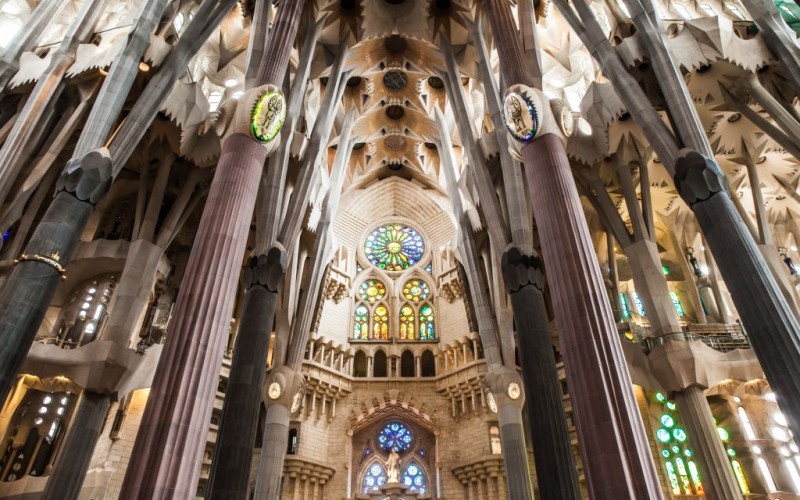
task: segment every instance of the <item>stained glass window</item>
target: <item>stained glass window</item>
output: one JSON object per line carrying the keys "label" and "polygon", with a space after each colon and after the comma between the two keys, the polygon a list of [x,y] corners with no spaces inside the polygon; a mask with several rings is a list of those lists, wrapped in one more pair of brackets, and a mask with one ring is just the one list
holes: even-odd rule
{"label": "stained glass window", "polygon": [[679,317],[684,317],[685,313],[681,303],[678,296],[677,292],[673,291],[670,291],[669,294],[677,313]]}
{"label": "stained glass window", "polygon": [[388,339],[388,311],[386,307],[380,304],[375,310],[373,320],[373,339],[381,339],[383,340]]}
{"label": "stained glass window", "polygon": [[412,307],[408,305],[403,305],[400,310],[400,338],[406,340],[411,340],[416,337],[414,311]]}
{"label": "stained glass window", "polygon": [[420,315],[419,338],[422,340],[432,340],[435,338],[434,315],[433,307],[428,304],[424,304],[420,309]]}
{"label": "stained glass window", "polygon": [[369,312],[367,307],[361,304],[355,308],[353,339],[368,339],[369,323]]}
{"label": "stained glass window", "polygon": [[638,315],[644,317],[646,316],[646,312],[642,301],[636,292],[632,292],[633,301]]}
{"label": "stained glass window", "polygon": [[388,271],[401,271],[409,268],[418,263],[424,252],[424,242],[417,231],[407,226],[400,224],[388,224],[377,228],[370,233],[364,245],[366,257],[373,265]]}
{"label": "stained glass window", "polygon": [[377,439],[380,448],[387,452],[393,449],[397,452],[405,451],[410,447],[413,441],[413,437],[410,430],[404,424],[397,422],[391,422],[383,427],[379,433]]}
{"label": "stained glass window", "polygon": [[409,490],[418,492],[420,495],[424,495],[426,490],[426,481],[422,469],[417,462],[411,461],[406,467],[402,475],[402,483],[409,488]]}
{"label": "stained glass window", "polygon": [[359,288],[359,295],[362,300],[369,303],[374,303],[383,299],[386,294],[386,289],[384,285],[381,281],[373,279],[363,281]]}
{"label": "stained glass window", "polygon": [[363,481],[363,489],[364,493],[368,493],[371,490],[376,490],[381,486],[385,484],[387,480],[386,474],[383,466],[378,463],[373,463],[367,471]]}
{"label": "stained glass window", "polygon": [[418,303],[427,299],[431,293],[427,283],[418,279],[413,279],[406,282],[403,288],[403,296],[408,300],[414,303]]}

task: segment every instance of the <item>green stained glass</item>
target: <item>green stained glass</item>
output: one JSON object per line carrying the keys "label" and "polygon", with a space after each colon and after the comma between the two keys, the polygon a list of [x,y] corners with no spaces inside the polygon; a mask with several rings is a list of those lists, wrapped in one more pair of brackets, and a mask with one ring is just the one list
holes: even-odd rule
{"label": "green stained glass", "polygon": [[719,437],[723,442],[727,442],[730,438],[730,434],[727,429],[718,426],[717,431]]}
{"label": "green stained glass", "polygon": [[668,443],[671,439],[671,435],[669,431],[665,429],[662,428],[657,430],[656,435],[657,439],[663,443]]}
{"label": "green stained glass", "polygon": [[736,454],[735,450],[731,449],[727,449],[727,454],[732,457],[736,456]]}
{"label": "green stained glass", "polygon": [[377,280],[371,279],[362,283],[359,288],[359,295],[361,299],[366,302],[373,303],[382,300],[386,294],[386,289],[383,283]]}
{"label": "green stained glass", "polygon": [[665,414],[660,417],[660,421],[664,426],[668,428],[672,428],[673,427],[675,423],[673,417],[667,414]]}
{"label": "green stained glass", "polygon": [[666,401],[666,398],[664,394],[660,392],[659,392],[655,394],[655,399],[660,402],[662,402],[662,403]]}
{"label": "green stained glass", "polygon": [[676,454],[679,454],[680,452],[680,447],[676,445],[673,445],[671,448],[672,452]]}
{"label": "green stained glass", "polygon": [[417,279],[413,279],[406,282],[403,288],[403,296],[408,300],[417,303],[424,301],[430,296],[430,290],[428,285],[424,281]]}
{"label": "green stained glass", "polygon": [[681,492],[677,476],[675,472],[674,466],[671,462],[667,462],[665,465],[669,479],[673,494],[677,495],[681,495]]}
{"label": "green stained glass", "polygon": [[736,460],[731,460],[731,464],[733,468],[734,472],[741,491],[744,494],[749,494],[750,492],[747,482],[744,475],[743,470],[740,463]]}
{"label": "green stained glass", "polygon": [[368,338],[369,326],[369,311],[367,307],[363,305],[356,306],[354,317],[354,325],[353,338],[359,340]]}
{"label": "green stained glass", "polygon": [[424,253],[425,246],[421,236],[416,230],[401,224],[388,224],[377,228],[370,233],[364,244],[364,248],[367,259],[374,265],[388,271],[402,271],[417,264]]}
{"label": "green stained glass", "polygon": [[666,405],[668,409],[673,411],[675,410],[677,406],[676,403],[672,402],[673,401],[668,401],[666,404]]}
{"label": "green stained glass", "polygon": [[665,456],[663,457],[668,458],[670,456],[670,452],[667,450],[662,450],[662,456]]}
{"label": "green stained glass", "polygon": [[424,304],[420,309],[420,334],[419,338],[423,340],[430,340],[435,339],[434,312],[433,307],[428,304]]}
{"label": "green stained glass", "polygon": [[678,315],[678,316],[683,317],[685,316],[685,312],[679,299],[677,292],[671,291],[670,290],[669,294]]}
{"label": "green stained glass", "polygon": [[704,495],[704,489],[701,482],[699,471],[694,461],[688,461],[687,464],[689,472],[690,477],[695,489],[696,494],[701,496]]}
{"label": "green stained glass", "polygon": [[675,428],[672,433],[673,436],[677,441],[682,442],[686,441],[687,437],[687,436],[684,430],[680,428]]}

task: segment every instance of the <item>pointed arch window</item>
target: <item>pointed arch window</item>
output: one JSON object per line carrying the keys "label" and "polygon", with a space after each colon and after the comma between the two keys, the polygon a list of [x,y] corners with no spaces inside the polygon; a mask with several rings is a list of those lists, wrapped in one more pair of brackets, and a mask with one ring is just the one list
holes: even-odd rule
{"label": "pointed arch window", "polygon": [[367,279],[360,284],[357,295],[357,302],[354,309],[353,340],[383,340],[388,339],[388,311],[385,301],[387,293],[385,284],[377,279]]}
{"label": "pointed arch window", "polygon": [[403,484],[409,488],[409,490],[418,492],[420,495],[424,495],[426,490],[426,479],[422,468],[416,461],[412,460],[406,466],[403,472],[401,480]]}
{"label": "pointed arch window", "polygon": [[400,321],[400,340],[431,340],[435,338],[434,309],[430,301],[431,296],[430,287],[423,279],[413,278],[405,282],[402,291],[401,298],[404,302],[399,311]]}
{"label": "pointed arch window", "polygon": [[368,469],[363,480],[363,489],[364,493],[369,493],[370,490],[378,490],[378,488],[386,483],[387,479],[386,473],[384,467],[379,463],[375,461]]}

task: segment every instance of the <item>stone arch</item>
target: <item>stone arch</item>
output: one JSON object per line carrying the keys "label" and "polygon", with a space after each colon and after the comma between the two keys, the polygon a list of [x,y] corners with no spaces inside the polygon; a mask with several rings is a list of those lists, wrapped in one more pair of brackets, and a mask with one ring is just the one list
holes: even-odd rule
{"label": "stone arch", "polygon": [[425,349],[422,353],[420,362],[421,368],[420,376],[425,377],[434,377],[436,374],[436,362],[435,357],[433,353],[430,349]]}
{"label": "stone arch", "polygon": [[367,377],[367,357],[363,350],[360,349],[356,351],[354,356],[353,367],[353,377]]}
{"label": "stone arch", "polygon": [[373,377],[386,377],[389,375],[388,370],[388,357],[385,351],[379,348],[375,352],[373,360]]}
{"label": "stone arch", "polygon": [[354,433],[380,419],[394,416],[411,421],[437,435],[438,431],[438,423],[434,412],[430,412],[424,404],[419,402],[412,396],[395,389],[384,392],[369,401],[362,402],[358,411],[351,411],[350,420],[350,430]]}
{"label": "stone arch", "polygon": [[400,377],[415,377],[415,359],[414,354],[411,350],[407,349],[402,352],[400,360]]}

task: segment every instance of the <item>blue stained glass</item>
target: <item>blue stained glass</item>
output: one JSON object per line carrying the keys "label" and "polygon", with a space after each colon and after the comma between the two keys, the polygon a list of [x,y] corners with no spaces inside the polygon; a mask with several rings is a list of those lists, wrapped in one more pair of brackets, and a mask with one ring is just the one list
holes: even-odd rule
{"label": "blue stained glass", "polygon": [[379,445],[383,450],[388,452],[392,449],[398,452],[406,450],[412,445],[413,439],[411,431],[403,424],[396,422],[392,422],[383,427],[379,433],[377,439]]}
{"label": "blue stained glass", "polygon": [[424,253],[424,242],[415,229],[399,224],[389,224],[377,228],[368,235],[364,245],[365,255],[372,264],[382,269],[390,271],[402,271],[417,264]]}
{"label": "blue stained glass", "polygon": [[402,476],[402,483],[408,487],[413,491],[415,491],[424,496],[426,489],[426,479],[421,467],[415,461],[411,461],[406,467]]}
{"label": "blue stained glass", "polygon": [[363,481],[363,489],[364,493],[368,493],[370,489],[377,490],[379,486],[381,486],[386,483],[387,479],[383,466],[378,463],[374,463],[368,470]]}

